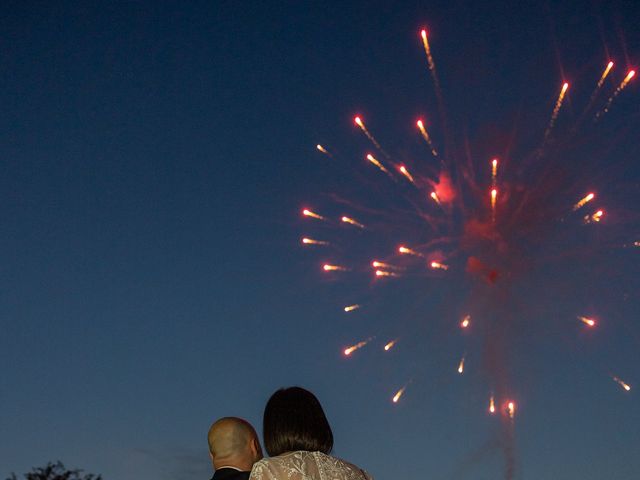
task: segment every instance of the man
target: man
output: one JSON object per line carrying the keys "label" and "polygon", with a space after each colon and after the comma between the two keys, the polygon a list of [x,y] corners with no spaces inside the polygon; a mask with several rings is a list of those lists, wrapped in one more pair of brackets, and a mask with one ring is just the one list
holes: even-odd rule
{"label": "man", "polygon": [[224,417],[213,423],[208,432],[208,440],[210,455],[215,472],[211,480],[248,480],[253,464],[263,458],[261,447],[254,428],[246,421],[240,418],[232,417]]}

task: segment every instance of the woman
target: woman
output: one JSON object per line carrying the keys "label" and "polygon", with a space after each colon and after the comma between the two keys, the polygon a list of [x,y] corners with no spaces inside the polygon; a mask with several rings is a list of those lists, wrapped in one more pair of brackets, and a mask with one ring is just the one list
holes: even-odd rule
{"label": "woman", "polygon": [[333,446],[333,434],[319,401],[311,392],[299,387],[292,387],[276,391],[268,401],[264,412],[263,427],[264,445],[270,457],[255,463],[249,480],[373,480],[368,474],[358,467],[335,457],[329,455]]}

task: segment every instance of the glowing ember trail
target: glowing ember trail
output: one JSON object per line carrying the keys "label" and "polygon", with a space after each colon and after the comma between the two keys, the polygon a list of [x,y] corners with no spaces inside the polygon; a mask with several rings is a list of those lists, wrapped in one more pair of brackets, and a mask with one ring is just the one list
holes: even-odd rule
{"label": "glowing ember trail", "polygon": [[401,389],[396,392],[392,399],[393,403],[397,403],[406,390],[407,386],[403,386]]}
{"label": "glowing ember trail", "polygon": [[389,271],[381,270],[376,270],[375,272],[376,276],[381,277],[398,277],[399,275],[397,273]]}
{"label": "glowing ember trail", "polygon": [[627,85],[635,75],[635,70],[630,70],[627,75],[608,100],[604,108],[596,114],[596,119],[605,114],[609,111],[611,105],[615,99]]}
{"label": "glowing ember trail", "polygon": [[441,91],[439,81],[437,75],[436,68],[431,52],[428,40],[427,32],[424,28],[421,32],[421,36],[424,49],[427,57],[429,69],[436,89],[436,93],[440,99],[441,97]]}
{"label": "glowing ember trail", "polygon": [[397,340],[393,340],[389,342],[384,346],[384,351],[388,351],[396,344]]}
{"label": "glowing ember trail", "polygon": [[612,379],[622,387],[625,391],[629,391],[631,390],[631,386],[626,383],[619,378],[615,376],[613,376]]}
{"label": "glowing ember trail", "polygon": [[434,269],[448,270],[449,268],[449,266],[445,264],[439,263],[441,262],[432,261],[430,264],[431,268]]}
{"label": "glowing ember trail", "polygon": [[345,356],[349,356],[350,355],[355,351],[363,347],[369,343],[372,339],[373,338],[368,338],[368,339],[361,341],[356,344],[349,347],[345,348],[343,352]]}
{"label": "glowing ember trail", "polygon": [[387,263],[381,262],[375,260],[373,261],[372,262],[372,266],[375,268],[381,268],[389,270],[397,270],[402,268]]}
{"label": "glowing ember trail", "polygon": [[409,173],[405,166],[401,166],[400,165],[399,170],[411,183],[415,183],[414,180],[413,176]]}
{"label": "glowing ember trail", "polygon": [[580,200],[573,206],[573,210],[575,211],[579,209],[587,203],[591,201],[591,200],[595,198],[595,194],[594,193],[590,193]]}
{"label": "glowing ember trail", "polygon": [[398,252],[402,254],[406,254],[420,257],[424,258],[424,255],[409,248],[402,246],[398,247]]}
{"label": "glowing ember trail", "polygon": [[306,209],[305,208],[302,212],[303,215],[309,217],[321,220],[326,220],[325,217],[322,216],[310,210]]}
{"label": "glowing ember trail", "polygon": [[564,83],[553,110],[549,124],[545,132],[544,137],[544,143],[548,138],[550,133],[554,125],[563,102],[564,97],[568,89],[569,85],[568,83]]}
{"label": "glowing ember trail", "polygon": [[609,73],[613,67],[614,66],[614,62],[610,61],[607,65],[600,78],[597,84],[596,89],[598,89],[601,87]]}
{"label": "glowing ember trail", "polygon": [[465,357],[463,356],[460,361],[457,370],[459,374],[463,374],[464,371]]}
{"label": "glowing ember trail", "polygon": [[495,223],[495,211],[497,196],[498,192],[496,188],[493,188],[490,193],[491,193],[491,205],[492,215],[492,219]]}
{"label": "glowing ember trail", "polygon": [[513,401],[509,401],[507,405],[507,411],[510,418],[510,419],[514,419],[516,408],[515,404]]}
{"label": "glowing ember trail", "polygon": [[497,173],[498,163],[498,159],[496,158],[494,158],[491,163],[492,167],[492,185],[495,186],[496,182]]}
{"label": "glowing ember trail", "polygon": [[344,312],[350,312],[356,310],[360,308],[360,305],[358,304],[352,304],[354,305],[350,305],[343,308]]}
{"label": "glowing ember trail", "polygon": [[438,196],[435,191],[434,191],[430,193],[430,197],[439,205],[440,205],[440,200]]}
{"label": "glowing ember trail", "polygon": [[418,120],[416,123],[420,131],[422,136],[426,142],[430,149],[434,157],[435,157],[439,156],[426,129],[422,120]]}
{"label": "glowing ember trail", "polygon": [[317,150],[326,155],[331,157],[331,155],[322,145],[318,144],[319,145],[316,145]]}
{"label": "glowing ember trail", "polygon": [[599,210],[597,211],[591,215],[586,215],[583,220],[585,224],[588,224],[592,222],[600,222],[604,214],[604,210]]}
{"label": "glowing ember trail", "polygon": [[323,270],[326,271],[347,271],[349,270],[345,267],[337,265],[325,264],[323,266]]}
{"label": "glowing ember trail", "polygon": [[304,237],[306,238],[302,238],[301,242],[304,244],[311,245],[329,245],[329,242],[325,241],[317,240]]}
{"label": "glowing ember trail", "polygon": [[495,396],[491,395],[489,405],[489,412],[492,414],[494,414],[496,410],[495,408],[495,404],[494,397]]}
{"label": "glowing ember trail", "polygon": [[381,164],[379,160],[376,159],[373,155],[369,154],[367,154],[366,159],[382,171],[387,174],[391,173]]}
{"label": "glowing ember trail", "polygon": [[341,220],[343,223],[347,223],[351,225],[355,226],[359,228],[365,228],[365,226],[356,220],[352,218],[346,216],[342,216],[341,219]]}
{"label": "glowing ember trail", "polygon": [[379,151],[384,152],[382,148],[373,135],[369,132],[361,118],[361,117],[357,116],[353,119],[356,124],[363,132]]}
{"label": "glowing ember trail", "polygon": [[595,320],[592,319],[587,317],[581,316],[576,317],[582,322],[590,327],[594,327],[596,323]]}
{"label": "glowing ember trail", "polygon": [[463,319],[460,324],[460,327],[464,329],[468,328],[470,325],[471,317],[470,315],[466,315]]}

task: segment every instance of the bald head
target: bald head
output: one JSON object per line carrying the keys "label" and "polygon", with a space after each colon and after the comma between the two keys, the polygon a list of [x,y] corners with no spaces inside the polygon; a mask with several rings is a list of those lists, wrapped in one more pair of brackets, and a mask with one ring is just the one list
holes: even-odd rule
{"label": "bald head", "polygon": [[243,471],[249,471],[254,463],[262,458],[262,453],[256,433],[253,427],[246,421],[240,418],[234,417],[224,417],[213,423],[208,432],[208,441],[210,453],[213,462],[214,470],[228,465],[237,468]]}

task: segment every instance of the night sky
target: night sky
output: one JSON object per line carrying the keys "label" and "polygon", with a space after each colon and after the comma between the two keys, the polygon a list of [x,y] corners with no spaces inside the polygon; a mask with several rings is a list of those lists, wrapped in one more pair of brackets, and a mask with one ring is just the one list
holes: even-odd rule
{"label": "night sky", "polygon": [[[261,432],[263,406],[274,389],[297,384],[317,393],[335,433],[335,454],[365,468],[377,478],[492,479],[508,477],[507,456],[512,458],[516,479],[635,479],[640,471],[640,330],[639,249],[632,244],[640,239],[640,99],[636,77],[616,98],[606,116],[592,120],[630,68],[640,67],[640,8],[632,2],[444,2],[3,2],[0,18],[0,252],[0,478],[55,460],[105,476],[105,480],[204,479],[212,475],[205,437],[210,423],[220,416],[244,416]],[[444,219],[438,234],[456,238],[436,252],[451,262],[451,270],[377,281],[366,264],[373,257],[397,262],[397,244],[425,244],[437,234],[409,208],[412,192],[366,163],[364,154],[377,151],[352,121],[359,113],[391,158],[436,179],[440,168],[415,129],[416,118],[426,118],[447,165],[458,165],[457,178],[468,180],[463,209],[438,208],[424,195],[419,207],[431,217]],[[496,252],[469,219],[485,219],[491,156],[503,158],[499,188],[506,193],[497,222],[505,248]],[[307,206],[334,218],[350,212],[372,228],[361,232],[311,221],[299,213]],[[447,112],[443,123],[418,32],[427,27]],[[536,155],[563,81],[571,83],[545,154]],[[515,420],[486,413],[491,390],[518,401]],[[607,61],[616,63],[587,119],[575,128]],[[501,272],[495,284],[467,270],[470,252]],[[570,206],[588,191],[597,191],[597,205],[575,215]],[[307,250],[299,244],[303,235],[331,240],[334,246]],[[324,261],[350,265],[354,271],[328,275],[320,268]],[[581,217],[599,207],[607,212],[602,223],[584,225]],[[346,359],[341,350],[371,336],[375,340]],[[461,333],[457,322],[472,311],[476,329]],[[578,314],[599,320],[592,330],[575,318]],[[611,379],[614,374],[635,387],[627,393]],[[465,353],[468,369],[462,377],[454,370]],[[362,302],[363,308],[346,316],[341,307]],[[405,395],[394,405],[390,397],[409,382]],[[380,346],[395,337],[398,345],[386,354]],[[328,147],[334,159],[316,152],[317,142]],[[517,198],[526,206],[517,215]]]}

